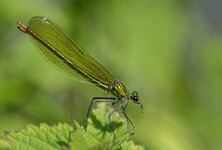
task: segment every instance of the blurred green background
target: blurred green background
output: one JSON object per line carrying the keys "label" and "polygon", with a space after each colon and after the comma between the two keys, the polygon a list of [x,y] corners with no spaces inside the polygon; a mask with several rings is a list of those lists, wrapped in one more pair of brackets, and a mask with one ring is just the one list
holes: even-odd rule
{"label": "blurred green background", "polygon": [[37,124],[44,122],[50,124],[60,122],[72,123],[71,115],[82,124],[92,96],[106,96],[107,94],[93,85],[81,83],[66,75],[54,67],[38,52],[37,48],[33,45],[28,36],[19,31],[16,26],[17,20],[27,23],[31,17],[39,15],[48,17],[59,25],[89,53],[101,62],[114,74],[116,78],[124,83],[129,91],[135,90],[139,91],[144,108],[144,115],[140,110],[140,106],[131,102],[127,109],[128,115],[136,126],[136,133],[133,137],[135,143],[140,144],[151,150],[222,150],[222,144],[222,27],[221,14],[222,2],[218,0],[161,0],[114,0],[110,1],[96,0],[36,0],[0,0],[0,7],[0,124],[0,136],[4,136],[4,131],[11,131],[25,128],[26,124]]}

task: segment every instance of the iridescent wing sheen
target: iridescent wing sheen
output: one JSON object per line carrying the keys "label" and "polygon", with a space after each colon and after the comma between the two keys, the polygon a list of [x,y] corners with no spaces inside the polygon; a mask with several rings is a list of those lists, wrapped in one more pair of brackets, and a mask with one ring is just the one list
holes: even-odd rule
{"label": "iridescent wing sheen", "polygon": [[105,90],[107,90],[109,84],[114,82],[115,80],[112,74],[100,63],[94,58],[88,54],[74,41],[59,27],[52,21],[49,18],[37,16],[32,18],[29,22],[28,29],[28,34],[30,34],[35,43],[40,49],[43,54],[52,62],[57,66],[69,74],[80,77],[96,85]]}

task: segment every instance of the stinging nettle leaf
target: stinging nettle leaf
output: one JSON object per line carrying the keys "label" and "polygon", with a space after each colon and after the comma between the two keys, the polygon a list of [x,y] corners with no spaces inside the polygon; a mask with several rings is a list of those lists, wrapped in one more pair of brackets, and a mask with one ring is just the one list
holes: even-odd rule
{"label": "stinging nettle leaf", "polygon": [[127,123],[126,119],[117,112],[112,115],[112,120],[115,130],[117,137],[116,141],[113,143],[113,135],[110,124],[108,118],[108,114],[112,111],[112,107],[104,103],[98,104],[96,109],[93,109],[90,119],[89,120],[88,129],[87,133],[81,125],[73,119],[74,128],[66,123],[58,123],[58,125],[54,125],[50,126],[42,122],[39,127],[32,125],[27,125],[27,129],[22,129],[12,133],[8,132],[4,138],[0,139],[0,150],[4,149],[5,150],[63,150],[61,149],[80,150],[94,149],[103,150],[114,150],[118,149],[127,150],[143,150],[144,148],[140,146],[134,144],[133,141],[129,140],[131,136],[131,132],[127,130]]}

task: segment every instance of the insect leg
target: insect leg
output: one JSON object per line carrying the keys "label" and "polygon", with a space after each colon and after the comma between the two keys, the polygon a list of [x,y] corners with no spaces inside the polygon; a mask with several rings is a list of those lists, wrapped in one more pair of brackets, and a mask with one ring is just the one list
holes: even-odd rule
{"label": "insect leg", "polygon": [[127,100],[125,107],[124,107],[122,112],[123,114],[130,123],[132,126],[134,131],[135,131],[135,127],[132,122],[128,117],[129,116],[127,116],[125,111],[127,106],[128,106],[129,100]]}
{"label": "insect leg", "polygon": [[[100,102],[110,102],[114,103],[118,102],[118,99],[114,98],[104,97],[93,97],[92,101],[91,102],[86,116],[84,128],[86,132],[87,130],[88,120],[90,113],[91,112],[92,104]],[[102,99],[104,100],[101,100]]]}
{"label": "insect leg", "polygon": [[108,117],[110,122],[113,133],[114,137],[114,142],[116,138],[116,137],[112,123],[111,119],[110,118],[112,114],[125,104],[126,101],[123,102],[110,113]]}
{"label": "insect leg", "polygon": [[[129,102],[129,100],[127,100],[125,107],[122,106],[123,111],[122,112],[122,113],[125,117],[127,120],[128,121],[129,121],[133,128],[134,131],[135,129],[135,127],[132,122],[128,117],[125,111],[126,108]],[[114,105],[115,103],[112,103],[112,105],[115,109],[117,107]],[[119,113],[119,110],[118,111]],[[121,115],[121,114],[120,113],[120,115]]]}

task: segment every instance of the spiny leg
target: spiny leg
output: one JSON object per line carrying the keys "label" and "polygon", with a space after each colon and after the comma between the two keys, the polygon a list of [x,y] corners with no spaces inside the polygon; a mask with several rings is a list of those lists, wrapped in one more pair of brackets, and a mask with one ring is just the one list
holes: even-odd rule
{"label": "spiny leg", "polygon": [[[120,111],[118,110],[117,110],[121,118],[122,117],[123,117]],[[117,103],[112,103],[113,108],[116,109],[116,108],[115,104]],[[123,105],[122,108],[123,110]]]}
{"label": "spiny leg", "polygon": [[[91,111],[92,105],[92,104],[100,102],[110,102],[115,103],[119,101],[115,98],[103,97],[93,97],[93,98],[90,104],[87,114],[85,121],[85,123],[84,127],[85,131],[87,131],[88,119]],[[101,100],[102,98],[104,100]],[[98,100],[99,98],[100,100]]]}
{"label": "spiny leg", "polygon": [[127,116],[125,111],[127,106],[128,106],[129,100],[127,100],[125,107],[124,107],[122,112],[123,114],[130,123],[132,125],[133,129],[133,133],[135,133],[135,127],[132,122],[128,117],[129,116]]}
{"label": "spiny leg", "polygon": [[[135,127],[132,122],[128,117],[125,111],[126,108],[129,102],[129,100],[127,100],[125,107],[122,106],[123,111],[122,112],[122,113],[125,117],[127,120],[128,121],[129,121],[132,126],[134,131],[135,131]],[[115,109],[117,107],[114,105],[115,103],[112,103],[112,105]],[[118,110],[118,112],[119,112],[119,111]],[[120,115],[121,115],[121,114],[120,113]]]}
{"label": "spiny leg", "polygon": [[108,117],[110,122],[113,133],[114,137],[114,142],[116,140],[116,136],[114,130],[111,119],[110,118],[112,114],[125,104],[126,101],[123,102],[110,113]]}

